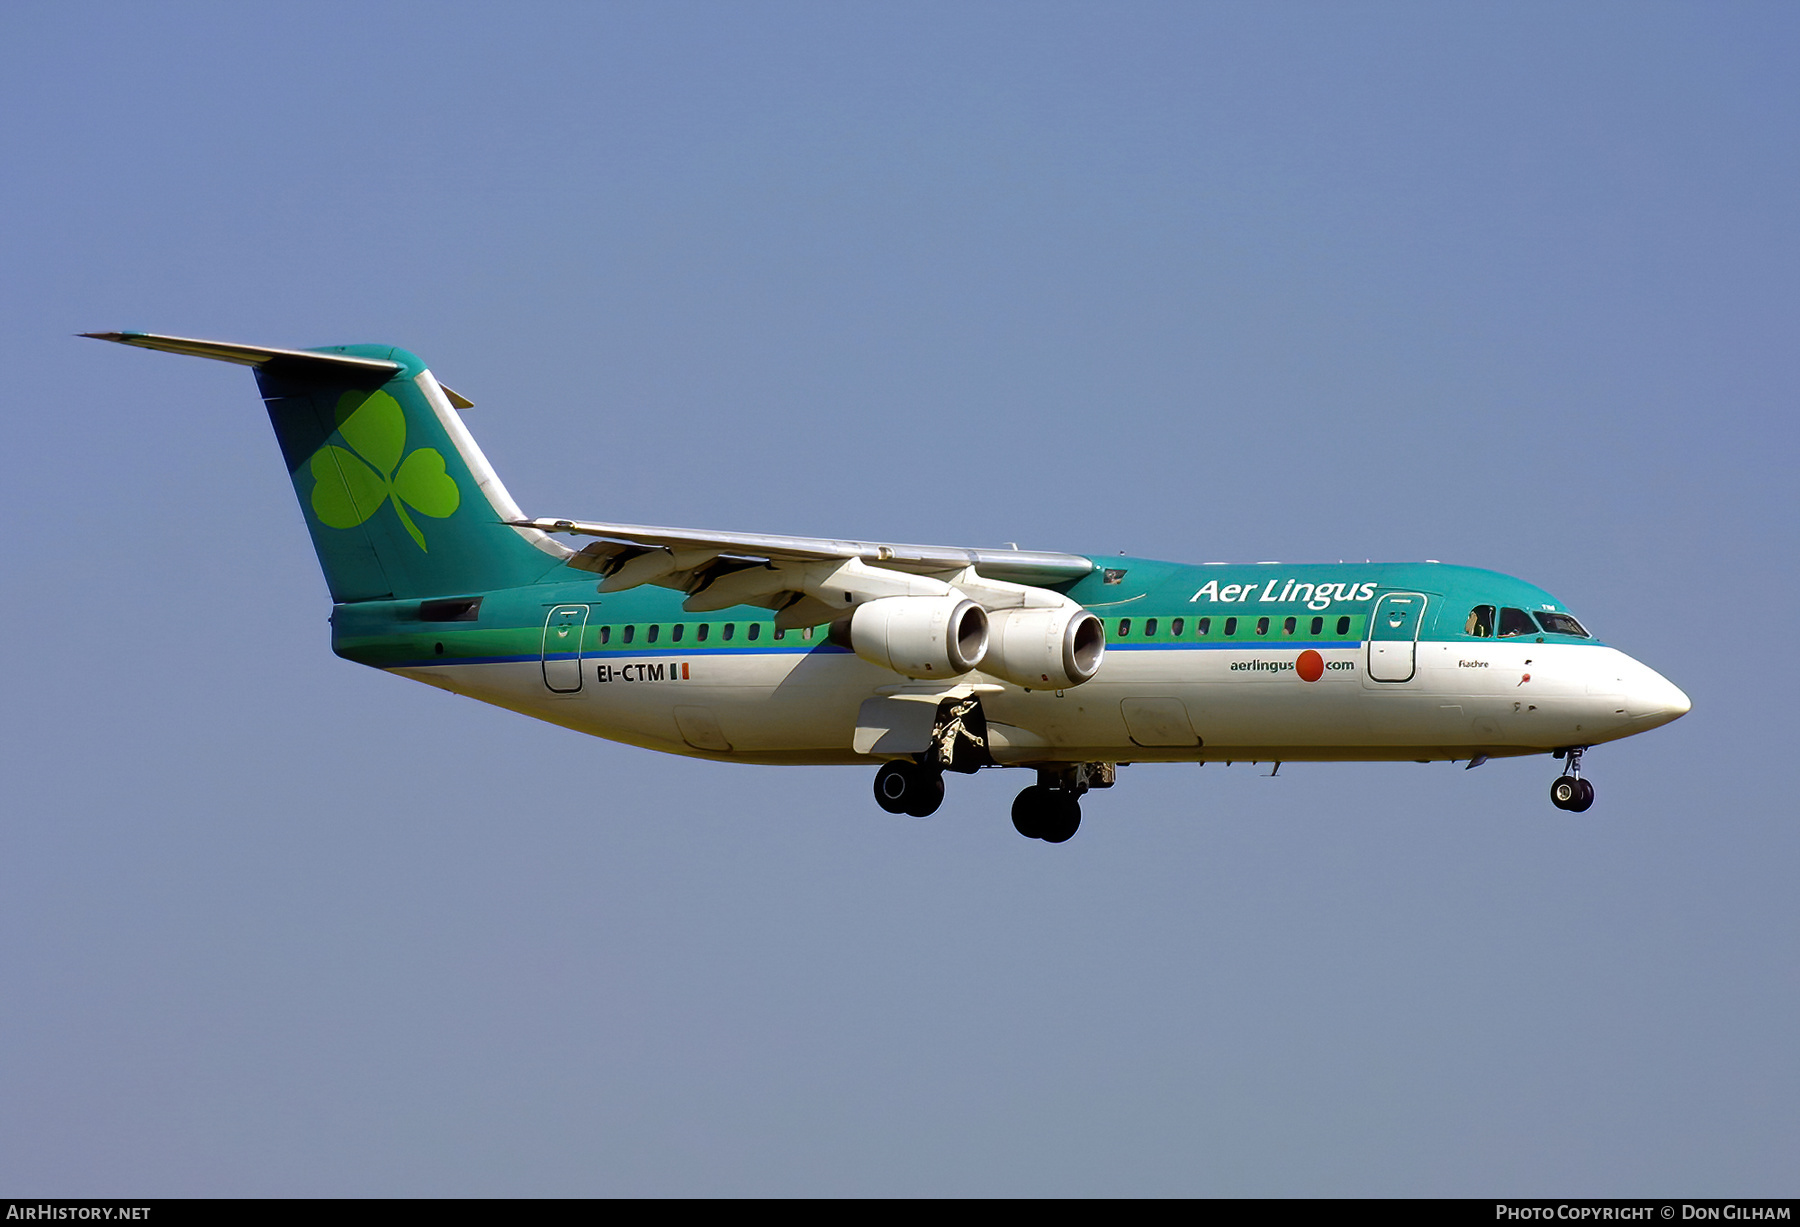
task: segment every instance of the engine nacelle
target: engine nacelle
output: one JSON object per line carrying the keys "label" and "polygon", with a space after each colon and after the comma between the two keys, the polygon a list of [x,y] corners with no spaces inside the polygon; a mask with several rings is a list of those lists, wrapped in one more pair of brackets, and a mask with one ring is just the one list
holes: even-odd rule
{"label": "engine nacelle", "polygon": [[988,647],[989,621],[986,611],[977,603],[955,594],[940,596],[885,597],[857,605],[849,620],[849,645],[860,658],[914,679],[945,678],[969,672],[982,663]]}
{"label": "engine nacelle", "polygon": [[1083,684],[1097,674],[1104,653],[1105,637],[1102,621],[1090,611],[1069,604],[1060,608],[1007,610],[991,615],[989,649],[982,666],[984,672],[1029,689],[1063,689]]}

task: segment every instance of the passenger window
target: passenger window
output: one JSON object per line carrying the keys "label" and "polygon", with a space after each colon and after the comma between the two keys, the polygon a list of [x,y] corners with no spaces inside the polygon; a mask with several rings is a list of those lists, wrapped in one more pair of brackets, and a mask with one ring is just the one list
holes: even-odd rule
{"label": "passenger window", "polygon": [[1258,618],[1256,625],[1256,633],[1259,637],[1267,635],[1270,625],[1270,619],[1266,616]]}
{"label": "passenger window", "polygon": [[1123,638],[1129,635],[1131,623],[1131,619],[1121,619],[1118,624],[1117,633],[1118,637]]}
{"label": "passenger window", "polygon": [[684,628],[684,624],[675,624],[672,629],[671,640],[674,642],[679,642],[683,639]]}
{"label": "passenger window", "polygon": [[1544,630],[1549,633],[1586,638],[1591,637],[1574,617],[1564,614],[1549,612],[1536,612],[1535,617]]}
{"label": "passenger window", "polygon": [[610,643],[611,634],[611,630],[610,626],[601,626],[599,634],[599,643],[603,645]]}
{"label": "passenger window", "polygon": [[772,637],[775,640],[784,640],[786,632],[781,628],[776,628],[773,632]]}
{"label": "passenger window", "polygon": [[1176,638],[1180,638],[1184,630],[1184,618],[1175,618],[1171,625],[1171,635]]}
{"label": "passenger window", "polygon": [[1290,616],[1285,619],[1284,624],[1284,633],[1288,635],[1292,635],[1296,633],[1297,627],[1297,617]]}
{"label": "passenger window", "polygon": [[722,627],[722,640],[729,641],[734,638],[735,628],[735,624],[727,623]]}
{"label": "passenger window", "polygon": [[1238,619],[1235,617],[1228,617],[1225,622],[1224,633],[1227,636],[1235,636]]}
{"label": "passenger window", "polygon": [[646,643],[656,643],[658,639],[660,627],[656,624],[652,624],[648,629],[646,639]]}
{"label": "passenger window", "polygon": [[1495,607],[1491,605],[1478,605],[1470,611],[1465,627],[1465,634],[1475,637],[1493,637]]}
{"label": "passenger window", "polygon": [[1146,620],[1143,631],[1144,637],[1154,637],[1157,629],[1157,619],[1152,618]]}
{"label": "passenger window", "polygon": [[1210,617],[1201,617],[1197,623],[1197,635],[1202,636],[1206,636],[1210,635],[1211,627],[1211,621]]}
{"label": "passenger window", "polygon": [[1316,636],[1323,633],[1323,617],[1316,616],[1312,618],[1310,625],[1310,634]]}
{"label": "passenger window", "polygon": [[1343,636],[1349,634],[1350,630],[1350,618],[1347,616],[1340,616],[1336,625],[1336,631],[1339,636]]}
{"label": "passenger window", "polygon": [[633,642],[635,633],[635,626],[627,625],[623,630],[623,643],[629,644]]}
{"label": "passenger window", "polygon": [[1539,629],[1526,612],[1518,608],[1504,607],[1500,610],[1499,631],[1500,637],[1507,637],[1536,634]]}
{"label": "passenger window", "polygon": [[697,642],[703,642],[707,641],[709,634],[710,624],[702,623],[697,626],[696,635]]}
{"label": "passenger window", "polygon": [[760,632],[760,623],[752,623],[748,625],[747,634],[747,640],[754,641],[758,639]]}

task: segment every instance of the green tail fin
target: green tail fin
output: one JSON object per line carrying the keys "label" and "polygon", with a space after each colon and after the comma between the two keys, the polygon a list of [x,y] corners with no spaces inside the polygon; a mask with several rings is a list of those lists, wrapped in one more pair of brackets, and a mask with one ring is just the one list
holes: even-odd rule
{"label": "green tail fin", "polygon": [[338,602],[460,594],[533,583],[560,564],[569,551],[535,530],[514,528],[507,521],[524,519],[469,434],[449,394],[410,351],[386,346],[349,346],[307,351],[286,351],[129,333],[87,334],[131,344],[252,365],[333,599]]}

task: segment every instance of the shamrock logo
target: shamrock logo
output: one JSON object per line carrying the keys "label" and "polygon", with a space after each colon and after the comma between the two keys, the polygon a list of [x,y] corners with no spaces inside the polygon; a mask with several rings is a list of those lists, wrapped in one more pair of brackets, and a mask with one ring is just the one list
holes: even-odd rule
{"label": "shamrock logo", "polygon": [[457,482],[446,473],[444,457],[434,448],[420,448],[405,454],[406,423],[403,409],[392,396],[381,390],[369,395],[346,391],[337,404],[338,432],[351,448],[327,444],[311,457],[310,466],[315,482],[310,501],[319,520],[332,528],[347,529],[366,523],[390,498],[403,526],[422,551],[427,549],[425,538],[408,514],[407,508],[435,518],[449,517],[460,504]]}

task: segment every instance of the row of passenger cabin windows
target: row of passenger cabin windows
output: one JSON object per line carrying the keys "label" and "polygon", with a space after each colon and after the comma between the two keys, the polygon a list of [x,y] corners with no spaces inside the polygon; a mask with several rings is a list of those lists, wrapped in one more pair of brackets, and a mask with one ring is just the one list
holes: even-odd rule
{"label": "row of passenger cabin windows", "polygon": [[[1543,610],[1533,613],[1514,607],[1499,607],[1498,612],[1498,637],[1530,636],[1545,633],[1587,638],[1592,637],[1573,616]],[[1492,605],[1478,605],[1471,610],[1465,624],[1465,635],[1482,638],[1495,637],[1496,607]]]}
{"label": "row of passenger cabin windows", "polygon": [[[1327,622],[1332,622],[1335,635],[1341,638],[1352,634],[1352,616],[1341,615],[1334,619],[1319,616],[1305,617],[1289,616],[1278,620],[1268,616],[1254,618],[1254,636],[1266,637],[1273,632],[1286,636],[1303,635],[1317,637],[1326,634]],[[1240,631],[1240,623],[1249,624],[1253,620],[1234,616],[1216,618],[1208,616],[1193,620],[1193,637],[1212,637],[1216,631],[1226,637],[1237,637]],[[1145,639],[1157,638],[1161,619],[1147,618],[1142,620],[1135,637]],[[1168,637],[1178,639],[1185,637],[1188,631],[1188,618],[1177,617],[1168,621],[1166,629]],[[1124,618],[1117,621],[1115,639],[1133,638],[1133,618]],[[1249,635],[1252,629],[1246,624],[1243,631]]]}
{"label": "row of passenger cabin windows", "polygon": [[[737,623],[714,624],[705,622],[691,625],[679,623],[668,625],[666,643],[708,643],[759,642],[765,625],[759,622],[744,623],[741,635]],[[599,627],[599,643],[604,646],[616,642],[621,645],[656,644],[664,640],[662,624],[650,624],[641,628],[635,624],[618,627],[604,625]],[[778,641],[786,639],[791,632],[772,627],[771,639]],[[813,639],[815,628],[808,627],[792,633],[803,639]]]}

